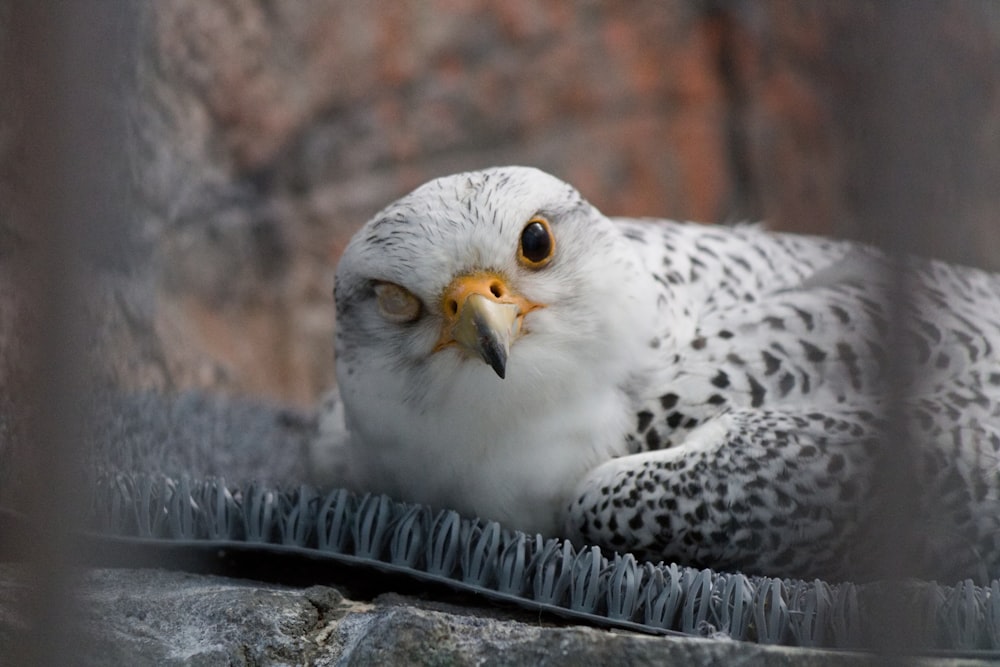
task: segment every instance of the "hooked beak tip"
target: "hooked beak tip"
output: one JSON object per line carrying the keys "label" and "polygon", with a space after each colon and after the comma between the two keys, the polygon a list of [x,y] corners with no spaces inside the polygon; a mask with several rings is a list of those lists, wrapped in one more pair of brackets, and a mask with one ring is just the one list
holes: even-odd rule
{"label": "hooked beak tip", "polygon": [[494,318],[477,314],[473,319],[473,323],[476,333],[477,343],[476,348],[482,358],[494,371],[501,379],[505,378],[507,359],[508,361],[511,329],[510,324],[503,328],[498,329]]}
{"label": "hooked beak tip", "polygon": [[516,305],[500,303],[488,299],[478,294],[473,294],[467,299],[452,330],[454,340],[481,358],[501,378],[505,378],[510,346],[517,329],[518,309]]}
{"label": "hooked beak tip", "polygon": [[483,347],[482,356],[486,362],[502,380],[505,378],[506,366],[508,354],[506,350],[498,344],[494,345],[488,345]]}

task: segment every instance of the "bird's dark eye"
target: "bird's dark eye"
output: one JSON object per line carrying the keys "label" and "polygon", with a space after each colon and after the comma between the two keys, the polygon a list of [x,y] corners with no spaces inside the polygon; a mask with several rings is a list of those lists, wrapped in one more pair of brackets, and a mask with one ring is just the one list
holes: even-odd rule
{"label": "bird's dark eye", "polygon": [[518,252],[518,259],[523,266],[535,269],[545,266],[553,257],[555,246],[555,241],[548,221],[541,217],[535,215],[522,230]]}

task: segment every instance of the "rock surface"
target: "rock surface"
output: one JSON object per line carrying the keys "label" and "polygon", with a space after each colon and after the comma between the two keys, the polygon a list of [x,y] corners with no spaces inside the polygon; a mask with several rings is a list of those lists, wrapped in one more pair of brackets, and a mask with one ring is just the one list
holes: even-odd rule
{"label": "rock surface", "polygon": [[[114,298],[97,307],[108,315],[110,363],[128,385],[160,389],[209,388],[309,405],[333,383],[331,291],[335,261],[351,232],[383,206],[428,178],[507,162],[537,165],[576,185],[596,206],[609,213],[720,222],[764,218],[778,228],[884,241],[883,223],[897,215],[915,248],[963,262],[1000,268],[1000,129],[1000,12],[991,0],[932,2],[902,12],[891,3],[706,2],[694,0],[572,4],[503,0],[428,3],[235,0],[165,0],[105,21],[101,40],[120,42],[114,77],[103,125],[127,160],[135,191],[128,223],[132,270]],[[32,147],[15,104],[0,107],[0,260],[37,242],[34,225],[18,216],[19,166]],[[5,25],[16,3],[0,0],[0,81],[17,80],[25,46]]]}
{"label": "rock surface", "polygon": [[[74,658],[79,665],[413,665],[697,665],[838,666],[880,664],[880,660],[870,655],[750,645],[722,638],[670,638],[564,625],[508,609],[469,606],[385,593],[369,601],[349,599],[338,588],[326,586],[295,588],[253,581],[148,569],[96,569],[83,574],[74,610],[83,636]],[[17,648],[25,626],[18,607],[30,594],[20,567],[0,564],[0,639],[5,646]],[[977,665],[976,660],[920,659],[912,664]]]}

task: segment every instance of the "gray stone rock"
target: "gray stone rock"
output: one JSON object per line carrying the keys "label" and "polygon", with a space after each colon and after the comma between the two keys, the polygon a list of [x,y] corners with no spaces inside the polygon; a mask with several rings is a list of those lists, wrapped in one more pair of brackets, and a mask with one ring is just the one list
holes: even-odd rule
{"label": "gray stone rock", "polygon": [[[370,601],[351,600],[336,588],[325,586],[295,588],[246,580],[151,569],[96,569],[84,574],[75,608],[83,638],[73,660],[82,665],[496,665],[786,665],[827,666],[885,664],[885,658],[859,654],[752,645],[721,638],[669,638],[561,624],[516,610],[432,601],[387,592]],[[0,565],[0,644],[10,646],[25,634],[24,606],[32,598],[23,566]],[[925,658],[914,664],[968,665],[987,664],[973,660]]]}

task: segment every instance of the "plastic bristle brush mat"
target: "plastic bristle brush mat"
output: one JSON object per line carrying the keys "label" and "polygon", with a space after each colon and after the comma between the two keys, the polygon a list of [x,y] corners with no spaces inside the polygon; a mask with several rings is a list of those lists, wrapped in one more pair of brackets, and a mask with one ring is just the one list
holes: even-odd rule
{"label": "plastic bristle brush mat", "polygon": [[534,610],[544,610],[575,621],[654,634],[717,635],[768,644],[841,649],[863,649],[874,639],[868,633],[880,626],[866,602],[874,595],[892,595],[919,619],[920,653],[1000,657],[1000,580],[983,587],[968,581],[951,586],[914,582],[889,591],[886,584],[862,585],[756,577],[660,563],[639,563],[629,554],[606,558],[596,546],[577,549],[570,543],[504,529],[497,523],[465,518],[453,511],[434,512],[426,507],[400,503],[380,495],[357,496],[341,489],[322,494],[308,487],[287,491],[253,484],[232,489],[223,481],[107,473],[98,477],[90,508],[89,531],[96,540],[176,549],[198,547],[280,557],[298,555],[336,567],[364,568],[446,586]]}

